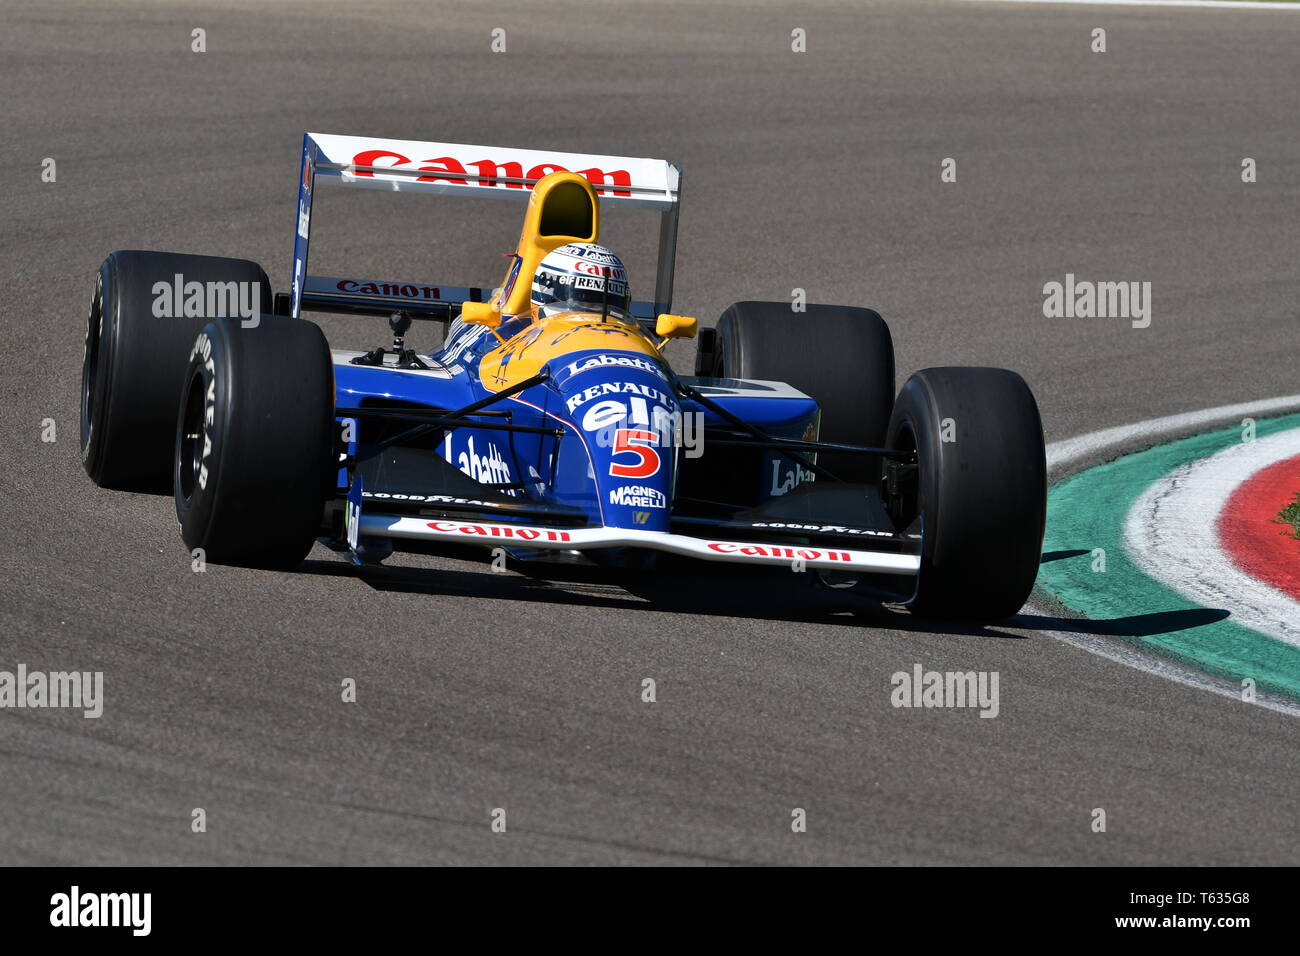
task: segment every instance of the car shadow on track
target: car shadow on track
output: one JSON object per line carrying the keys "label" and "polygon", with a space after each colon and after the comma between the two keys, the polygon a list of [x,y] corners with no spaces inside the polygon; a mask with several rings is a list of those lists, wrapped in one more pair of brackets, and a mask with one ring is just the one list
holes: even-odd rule
{"label": "car shadow on track", "polygon": [[484,600],[502,600],[596,608],[861,626],[861,615],[879,611],[880,606],[871,600],[842,592],[817,589],[810,575],[759,568],[746,574],[701,573],[699,569],[659,568],[653,571],[633,571],[580,565],[512,563],[504,573],[460,569],[448,570],[400,566],[357,567],[341,562],[308,560],[298,570],[302,572],[353,578],[378,591],[435,596],[461,596]]}
{"label": "car shadow on track", "polygon": [[1041,555],[1040,563],[1044,563],[1076,557],[1092,553],[1088,550],[1084,549],[1070,549],[1045,552]]}
{"label": "car shadow on track", "polygon": [[1024,626],[1042,630],[1115,637],[1147,637],[1200,627],[1222,620],[1230,616],[1228,610],[1197,607],[1106,619],[1016,615],[1006,623],[1010,626]]}
{"label": "car shadow on track", "polygon": [[377,591],[434,596],[452,596],[570,606],[886,629],[903,632],[1023,640],[1032,632],[1050,631],[1120,637],[1147,636],[1201,626],[1227,617],[1227,611],[1196,608],[1102,620],[1022,613],[988,626],[915,615],[852,590],[818,587],[813,574],[763,568],[737,572],[685,562],[666,562],[652,572],[577,565],[512,562],[504,573],[464,569],[447,570],[397,565],[357,567],[342,561],[308,560],[298,572],[352,578]]}

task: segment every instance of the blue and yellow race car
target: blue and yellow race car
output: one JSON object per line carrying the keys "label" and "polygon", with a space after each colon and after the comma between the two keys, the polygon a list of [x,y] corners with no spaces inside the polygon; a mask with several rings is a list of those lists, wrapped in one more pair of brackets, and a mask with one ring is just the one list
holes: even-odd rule
{"label": "blue and yellow race car", "polygon": [[[303,145],[291,290],[274,295],[262,267],[244,260],[141,251],[115,251],[100,267],[89,316],[82,388],[82,454],[87,473],[101,487],[172,491],[185,545],[208,561],[266,567],[295,567],[318,539],[362,564],[383,561],[396,549],[475,543],[521,559],[556,558],[644,568],[663,555],[805,570],[926,613],[986,621],[1019,611],[1035,580],[1046,510],[1043,433],[1034,397],[1019,375],[992,368],[932,368],[915,373],[895,397],[893,346],[886,323],[871,309],[781,302],[736,302],[710,330],[672,309],[681,170],[660,160],[308,134]],[[311,275],[308,268],[313,196],[327,184],[519,202],[526,207],[516,250],[498,289]],[[636,207],[660,212],[654,300],[632,300],[626,267],[599,243],[602,212]],[[369,350],[335,350],[305,313],[386,316],[393,340]],[[404,342],[414,320],[446,323],[442,347],[419,355]],[[676,338],[696,338],[695,375],[678,375],[662,352]]]}

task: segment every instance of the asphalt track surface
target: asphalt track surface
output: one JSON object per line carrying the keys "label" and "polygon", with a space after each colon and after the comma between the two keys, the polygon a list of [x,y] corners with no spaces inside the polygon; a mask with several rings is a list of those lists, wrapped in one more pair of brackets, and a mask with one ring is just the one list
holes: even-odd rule
{"label": "asphalt track surface", "polygon": [[[686,169],[676,307],[711,321],[733,299],[790,297],[877,307],[893,325],[901,375],[934,364],[1010,365],[1036,389],[1049,441],[1151,417],[1295,392],[1300,246],[1300,15],[1267,12],[911,2],[869,4],[427,4],[6,2],[0,15],[3,320],[0,578],[0,668],[103,670],[106,715],[95,721],[67,711],[0,710],[0,863],[567,863],[1294,864],[1300,808],[1295,719],[1133,671],[1048,637],[1051,629],[1092,627],[1035,604],[1007,625],[971,631],[818,594],[802,575],[673,572],[623,582],[587,575],[493,574],[479,554],[411,559],[360,574],[320,547],[297,574],[190,568],[169,499],[99,491],[78,465],[77,398],[84,316],[97,263],[114,248],[156,248],[253,258],[288,285],[299,142],[304,130],[667,157]],[[340,274],[450,282],[492,280],[514,239],[518,206],[481,221],[457,202],[362,193],[313,218],[335,241]],[[1153,324],[1043,318],[1041,287],[1066,275],[1153,282]],[[924,668],[1000,672],[1001,714],[891,708],[890,674]],[[324,320],[337,345],[376,345],[383,324]],[[1109,53],[1089,52],[1092,27],[1107,28]],[[939,183],[943,158],[958,159],[958,183]],[[488,52],[492,28],[507,29],[507,53]],[[1258,160],[1258,183],[1239,180],[1245,156]],[[40,182],[42,158],[57,159],[57,183]],[[506,808],[508,831],[491,833],[488,813]],[[190,52],[192,28],[207,30],[207,53]],[[339,701],[345,677],[358,681],[358,703]],[[794,807],[808,810],[807,833],[790,832]],[[790,52],[793,28],[806,29],[808,53]],[[207,833],[190,832],[194,807],[207,810]],[[57,420],[58,441],[40,441],[42,419]],[[1107,809],[1107,833],[1090,831],[1095,807]],[[658,703],[640,701],[645,677],[657,681]]]}

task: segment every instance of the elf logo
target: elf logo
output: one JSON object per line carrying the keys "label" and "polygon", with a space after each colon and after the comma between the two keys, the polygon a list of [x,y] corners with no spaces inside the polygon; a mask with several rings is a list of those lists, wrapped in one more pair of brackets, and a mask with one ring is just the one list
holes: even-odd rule
{"label": "elf logo", "polygon": [[151,931],[151,893],[82,893],[77,885],[73,885],[68,893],[56,893],[51,898],[50,924],[54,927],[130,927],[134,936],[148,936]]}

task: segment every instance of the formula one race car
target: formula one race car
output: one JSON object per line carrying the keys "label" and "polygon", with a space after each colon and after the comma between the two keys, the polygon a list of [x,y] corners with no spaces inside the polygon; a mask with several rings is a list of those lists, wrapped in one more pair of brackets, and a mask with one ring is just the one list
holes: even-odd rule
{"label": "formula one race car", "polygon": [[[661,554],[813,571],[927,614],[987,621],[1018,612],[1036,577],[1045,517],[1045,445],[1035,399],[1019,375],[993,368],[931,368],[912,375],[895,401],[892,337],[883,319],[867,308],[742,301],[729,307],[712,330],[671,312],[681,170],[664,161],[311,134],[304,137],[291,292],[274,294],[261,266],[245,260],[120,250],[102,263],[89,315],[82,388],[82,454],[87,474],[102,487],[173,491],[184,542],[211,561],[262,567],[295,567],[318,539],[362,564],[382,561],[394,550],[450,543],[484,545],[521,559],[551,558],[644,567]],[[323,184],[520,201],[526,205],[522,234],[498,290],[309,275],[307,269],[313,194]],[[602,210],[635,207],[661,212],[654,301],[632,301],[625,267],[599,240]],[[319,326],[299,317],[304,312],[387,316],[394,343],[367,351],[331,350]],[[417,355],[402,338],[414,319],[449,323],[440,351]],[[677,375],[660,352],[669,340],[698,335],[695,376]]]}

